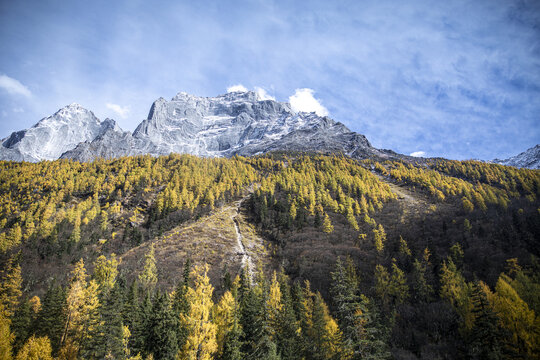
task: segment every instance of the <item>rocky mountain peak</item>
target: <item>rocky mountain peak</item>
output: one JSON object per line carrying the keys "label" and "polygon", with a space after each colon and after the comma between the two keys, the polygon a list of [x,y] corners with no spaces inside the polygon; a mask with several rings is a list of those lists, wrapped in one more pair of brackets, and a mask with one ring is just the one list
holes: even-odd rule
{"label": "rocky mountain peak", "polygon": [[504,160],[498,159],[494,159],[493,162],[498,163],[503,165],[512,166],[520,168],[540,169],[540,144],[535,145],[537,146],[532,147],[521,153],[517,155]]}
{"label": "rocky mountain peak", "polygon": [[398,155],[373,148],[364,136],[350,131],[346,126],[327,117],[322,117],[314,113],[294,112],[288,103],[262,98],[255,91],[235,91],[212,97],[203,97],[180,92],[170,100],[159,98],[153,102],[147,118],[143,120],[132,134],[125,132],[111,119],[106,119],[102,122],[90,111],[75,103],[62,108],[53,115],[43,119],[32,128],[15,133],[3,141],[3,145],[0,149],[0,158],[15,160],[39,161],[44,159],[51,160],[61,157],[89,161],[97,157],[111,158],[139,154],[166,155],[172,152],[192,154],[202,156],[216,156],[251,155],[279,150],[322,152],[338,152],[357,157],[366,157],[374,155],[385,157]]}

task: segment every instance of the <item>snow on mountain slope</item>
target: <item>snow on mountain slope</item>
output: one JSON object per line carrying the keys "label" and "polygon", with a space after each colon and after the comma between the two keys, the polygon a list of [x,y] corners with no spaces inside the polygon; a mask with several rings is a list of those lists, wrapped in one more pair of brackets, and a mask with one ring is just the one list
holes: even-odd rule
{"label": "snow on mountain slope", "polygon": [[85,109],[78,104],[73,103],[61,109],[53,115],[40,120],[36,125],[29,129],[12,133],[9,137],[2,140],[2,145],[0,148],[0,157],[9,160],[19,160],[29,161],[52,160],[58,159],[63,153],[74,148],[81,142],[93,140],[111,125],[107,122],[101,122],[92,112]]}
{"label": "snow on mountain slope", "polygon": [[139,154],[166,155],[172,153],[187,153],[202,156],[215,156],[252,155],[277,150],[329,152],[338,152],[361,158],[372,156],[396,158],[402,156],[390,151],[374,149],[363,135],[352,132],[344,125],[329,118],[319,116],[314,113],[294,112],[289,104],[261,98],[254,91],[231,92],[217,97],[200,97],[181,92],[169,101],[161,98],[154,102],[146,119],[142,121],[132,134],[122,131],[113,120],[107,119],[101,123],[91,112],[73,104],[42,120],[32,128],[14,133],[4,141],[0,149],[0,158],[9,160],[26,161],[52,160],[60,157],[88,161],[99,157],[108,158]]}
{"label": "snow on mountain slope", "polygon": [[496,159],[493,160],[494,163],[521,168],[540,169],[540,144],[539,144],[517,155],[504,160]]}

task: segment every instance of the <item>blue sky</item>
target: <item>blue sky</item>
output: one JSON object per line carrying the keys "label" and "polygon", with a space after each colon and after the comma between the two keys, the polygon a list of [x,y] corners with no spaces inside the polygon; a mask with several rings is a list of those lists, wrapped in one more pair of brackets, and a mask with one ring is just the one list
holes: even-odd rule
{"label": "blue sky", "polygon": [[250,90],[258,86],[280,101],[287,101],[299,89],[307,89],[328,112],[330,117],[367,136],[374,146],[404,153],[423,152],[428,156],[442,156],[455,159],[508,157],[540,143],[540,0],[414,1],[136,1],[48,1],[0,0],[0,137],[30,126],[69,103],[76,102],[93,111],[101,119],[112,116],[125,130],[132,130],[146,117],[152,102],[160,96],[170,98],[181,91],[203,96],[220,95],[231,85],[241,84]]}

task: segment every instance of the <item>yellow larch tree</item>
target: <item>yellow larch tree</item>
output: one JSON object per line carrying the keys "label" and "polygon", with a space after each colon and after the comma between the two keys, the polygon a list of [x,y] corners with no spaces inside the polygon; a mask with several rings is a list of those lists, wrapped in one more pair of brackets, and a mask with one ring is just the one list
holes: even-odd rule
{"label": "yellow larch tree", "polygon": [[217,355],[220,356],[222,355],[225,340],[227,335],[233,327],[235,318],[235,314],[237,305],[235,299],[230,291],[226,291],[220,299],[219,303],[215,305],[213,312],[213,321],[217,328],[216,327]]}
{"label": "yellow larch tree", "polygon": [[276,272],[274,271],[271,282],[269,292],[267,303],[268,315],[270,327],[273,333],[279,326],[279,317],[281,310],[282,312],[283,305],[281,300],[282,296],[279,281],[278,283]]}
{"label": "yellow larch tree", "polygon": [[180,320],[183,326],[187,329],[188,333],[186,342],[179,354],[181,359],[192,360],[208,360],[213,359],[213,355],[217,350],[216,332],[217,326],[212,322],[211,315],[212,309],[214,305],[212,299],[213,288],[207,275],[208,269],[208,265],[202,267],[196,266],[192,272],[192,276],[195,280],[195,288],[188,288],[186,297],[190,306],[189,313],[180,315]]}
{"label": "yellow larch tree", "polygon": [[18,353],[15,359],[18,360],[54,360],[51,354],[52,350],[49,338],[45,337],[39,337],[31,336],[27,341]]}

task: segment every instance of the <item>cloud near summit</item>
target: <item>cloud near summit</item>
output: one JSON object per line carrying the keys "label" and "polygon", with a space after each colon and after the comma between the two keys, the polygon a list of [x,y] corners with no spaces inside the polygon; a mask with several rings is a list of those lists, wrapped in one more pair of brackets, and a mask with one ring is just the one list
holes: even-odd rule
{"label": "cloud near summit", "polygon": [[111,110],[117,114],[122,118],[126,118],[126,117],[130,111],[130,110],[129,106],[121,106],[117,104],[109,103],[108,104],[107,102],[106,107]]}
{"label": "cloud near summit", "polygon": [[301,89],[296,89],[295,94],[289,97],[289,102],[293,110],[297,112],[314,112],[320,116],[325,116],[329,115],[328,110],[313,96],[314,90],[307,88],[303,88]]}
{"label": "cloud near summit", "polygon": [[232,86],[231,86],[227,88],[227,93],[236,92],[247,92],[248,90],[246,87],[241,84],[237,84]]}

